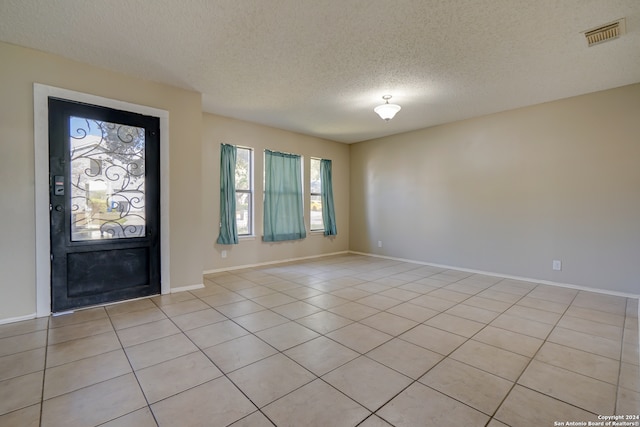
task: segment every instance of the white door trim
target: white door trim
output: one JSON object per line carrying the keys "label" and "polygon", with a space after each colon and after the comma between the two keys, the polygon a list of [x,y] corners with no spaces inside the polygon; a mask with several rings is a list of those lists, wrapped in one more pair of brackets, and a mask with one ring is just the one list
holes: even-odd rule
{"label": "white door trim", "polygon": [[169,204],[169,115],[168,111],[50,86],[34,83],[34,137],[35,171],[35,217],[36,251],[35,255],[36,267],[36,317],[50,316],[51,309],[50,229],[49,214],[49,172],[48,97],[54,97],[157,117],[160,119],[160,193],[161,249],[161,294],[170,293]]}

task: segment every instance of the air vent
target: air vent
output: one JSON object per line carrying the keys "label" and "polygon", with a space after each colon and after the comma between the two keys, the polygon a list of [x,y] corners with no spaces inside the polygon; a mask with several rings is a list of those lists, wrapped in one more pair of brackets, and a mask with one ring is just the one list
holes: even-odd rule
{"label": "air vent", "polygon": [[624,34],[625,26],[624,18],[584,32],[587,42],[589,47],[598,44],[606,42],[617,38]]}

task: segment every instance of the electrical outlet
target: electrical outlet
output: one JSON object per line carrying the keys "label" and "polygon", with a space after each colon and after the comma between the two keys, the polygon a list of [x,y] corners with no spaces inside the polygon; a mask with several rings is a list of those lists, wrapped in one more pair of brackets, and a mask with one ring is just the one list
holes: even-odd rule
{"label": "electrical outlet", "polygon": [[227,252],[228,251],[225,250],[221,251],[221,256],[222,258],[226,258],[227,256]]}
{"label": "electrical outlet", "polygon": [[381,248],[383,247],[382,241],[378,241],[378,247]]}
{"label": "electrical outlet", "polygon": [[560,260],[553,260],[552,267],[553,270],[556,271],[561,271],[562,267],[562,264]]}

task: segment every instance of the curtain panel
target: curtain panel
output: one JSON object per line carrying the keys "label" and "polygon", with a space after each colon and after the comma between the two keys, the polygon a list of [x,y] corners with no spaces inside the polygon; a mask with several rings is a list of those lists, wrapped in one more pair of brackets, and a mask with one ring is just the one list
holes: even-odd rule
{"label": "curtain panel", "polygon": [[238,236],[236,218],[235,172],[237,155],[237,150],[235,146],[226,144],[221,144],[220,177],[220,230],[217,243],[226,245],[233,244],[238,244]]}
{"label": "curtain panel", "polygon": [[263,228],[263,240],[269,242],[304,239],[306,235],[306,229],[304,223],[303,205],[301,156],[287,153],[265,150],[265,182]]}
{"label": "curtain panel", "polygon": [[324,226],[324,236],[337,235],[337,230],[336,223],[332,185],[332,164],[331,160],[321,159],[320,164],[321,186],[321,191],[322,211]]}

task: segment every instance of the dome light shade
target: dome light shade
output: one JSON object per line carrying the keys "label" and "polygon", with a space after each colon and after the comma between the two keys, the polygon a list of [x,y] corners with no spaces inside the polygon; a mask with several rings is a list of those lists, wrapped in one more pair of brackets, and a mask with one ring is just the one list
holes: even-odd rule
{"label": "dome light shade", "polygon": [[385,101],[385,103],[378,106],[373,109],[380,117],[382,119],[388,122],[395,116],[397,112],[401,110],[400,106],[396,104],[389,104],[389,100],[393,96],[389,95],[385,95],[382,97]]}

